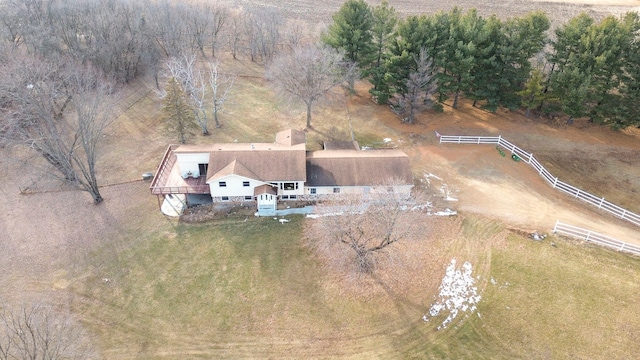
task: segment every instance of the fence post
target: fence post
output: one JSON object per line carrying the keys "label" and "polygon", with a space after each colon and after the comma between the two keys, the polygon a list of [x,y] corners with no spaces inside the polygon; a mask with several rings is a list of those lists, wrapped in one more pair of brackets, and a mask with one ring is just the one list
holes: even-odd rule
{"label": "fence post", "polygon": [[530,152],[529,157],[528,164],[531,164],[531,162],[533,158],[533,154],[531,153]]}
{"label": "fence post", "polygon": [[556,176],[554,183],[553,182],[553,187],[555,190],[558,180],[558,179]]}
{"label": "fence post", "polygon": [[555,225],[552,231],[552,233],[556,233],[557,228],[559,224],[559,220],[557,220]]}
{"label": "fence post", "polygon": [[578,198],[580,193],[580,189],[577,189],[575,196],[577,198]]}
{"label": "fence post", "polygon": [[497,145],[500,146],[501,144],[501,139],[502,141],[501,136],[500,134],[498,137],[498,141]]}
{"label": "fence post", "polygon": [[601,200],[601,201],[598,207],[600,209],[601,208],[604,201],[604,196]]}
{"label": "fence post", "polygon": [[621,216],[621,220],[622,218],[623,220],[626,215],[627,211],[625,208]]}
{"label": "fence post", "polygon": [[590,241],[589,240],[591,234],[591,231],[588,231],[587,235],[585,239],[586,241]]}
{"label": "fence post", "polygon": [[626,243],[623,243],[619,250],[619,251],[623,251],[624,247],[625,247]]}

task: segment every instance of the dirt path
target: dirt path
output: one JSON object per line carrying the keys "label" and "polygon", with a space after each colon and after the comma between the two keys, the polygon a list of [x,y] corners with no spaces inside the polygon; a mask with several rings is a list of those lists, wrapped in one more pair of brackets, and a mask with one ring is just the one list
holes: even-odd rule
{"label": "dirt path", "polygon": [[570,224],[586,228],[623,241],[640,245],[640,229],[600,211],[585,203],[552,189],[530,166],[523,162],[517,163],[508,158],[502,158],[492,146],[460,145],[442,145],[438,146],[422,146],[409,151],[413,158],[424,164],[426,170],[444,179],[453,198],[459,199],[454,203],[449,203],[452,207],[464,212],[478,213],[501,220],[514,227],[531,232],[536,231],[548,232],[552,229],[557,220]]}

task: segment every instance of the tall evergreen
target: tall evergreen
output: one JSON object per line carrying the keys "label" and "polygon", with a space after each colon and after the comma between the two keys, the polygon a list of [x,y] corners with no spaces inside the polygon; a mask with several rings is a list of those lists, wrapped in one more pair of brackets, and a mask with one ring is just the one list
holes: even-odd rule
{"label": "tall evergreen", "polygon": [[379,5],[374,7],[372,11],[372,25],[371,29],[373,46],[373,54],[374,58],[371,65],[375,68],[380,67],[386,56],[391,42],[398,19],[398,15],[394,7],[389,5],[388,0],[383,0]]}
{"label": "tall evergreen", "polygon": [[447,98],[448,94],[453,94],[453,101],[452,108],[457,108],[460,94],[470,89],[474,76],[472,71],[476,65],[476,53],[478,50],[477,43],[479,32],[483,24],[483,20],[473,8],[463,15],[456,9],[451,12],[450,21],[451,31],[449,37],[443,46],[443,51],[438,55],[442,56],[441,71],[438,81],[440,85],[439,88],[439,100],[442,101]]}
{"label": "tall evergreen", "polygon": [[629,46],[624,57],[624,71],[621,77],[621,84],[619,90],[621,96],[619,106],[613,106],[610,118],[611,126],[615,128],[624,128],[630,126],[640,127],[640,28],[640,15],[635,12],[625,14],[624,23],[630,34],[638,34],[629,38]]}
{"label": "tall evergreen", "polygon": [[193,136],[197,133],[198,129],[194,113],[189,104],[187,95],[175,78],[169,78],[166,88],[166,94],[163,100],[162,110],[164,114],[163,118],[165,123],[165,129],[169,135],[178,137],[181,144],[185,144],[188,138]]}
{"label": "tall evergreen", "polygon": [[526,110],[526,117],[529,118],[531,110],[538,108],[546,98],[546,94],[544,93],[545,79],[544,73],[541,69],[537,68],[531,71],[531,75],[525,84],[523,89],[516,94],[521,97],[521,104]]}
{"label": "tall evergreen", "polygon": [[372,10],[368,4],[363,0],[347,0],[336,14],[333,15],[333,22],[329,27],[326,33],[323,34],[322,39],[326,44],[336,49],[343,51],[345,59],[356,64],[361,68],[366,68],[372,60],[373,43],[372,40],[372,31],[373,21]]}

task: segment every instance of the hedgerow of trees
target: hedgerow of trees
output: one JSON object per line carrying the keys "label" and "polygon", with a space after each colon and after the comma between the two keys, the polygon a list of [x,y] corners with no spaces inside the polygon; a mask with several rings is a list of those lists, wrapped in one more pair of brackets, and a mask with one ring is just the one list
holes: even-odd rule
{"label": "hedgerow of trees", "polygon": [[[449,99],[454,110],[461,96],[473,100],[473,105],[494,112],[500,107],[511,109],[525,108],[528,117],[532,110],[538,114],[567,115],[569,124],[575,118],[582,117],[617,128],[640,125],[638,101],[640,66],[640,21],[637,13],[631,12],[619,18],[610,15],[598,22],[584,13],[575,17],[549,34],[550,21],[543,12],[533,12],[524,16],[503,20],[493,16],[484,19],[473,9],[464,13],[458,8],[430,15],[412,16],[398,20],[394,9],[385,1],[373,8],[362,0],[347,0],[337,13],[322,40],[328,45],[343,51],[350,60],[354,61],[373,86],[370,91],[378,103],[403,107],[399,101],[415,94],[415,87],[407,86],[419,71],[420,62],[415,61],[424,50],[433,63],[437,99],[440,104]],[[425,91],[422,98],[431,100]]]}

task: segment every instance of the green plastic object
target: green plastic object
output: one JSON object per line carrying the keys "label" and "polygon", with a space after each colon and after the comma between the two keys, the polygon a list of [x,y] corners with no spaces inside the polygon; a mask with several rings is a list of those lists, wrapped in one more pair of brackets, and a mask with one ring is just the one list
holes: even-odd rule
{"label": "green plastic object", "polygon": [[521,160],[515,153],[511,155],[511,157],[514,161],[519,162]]}
{"label": "green plastic object", "polygon": [[505,152],[497,146],[496,147],[496,148],[502,157],[505,157]]}

